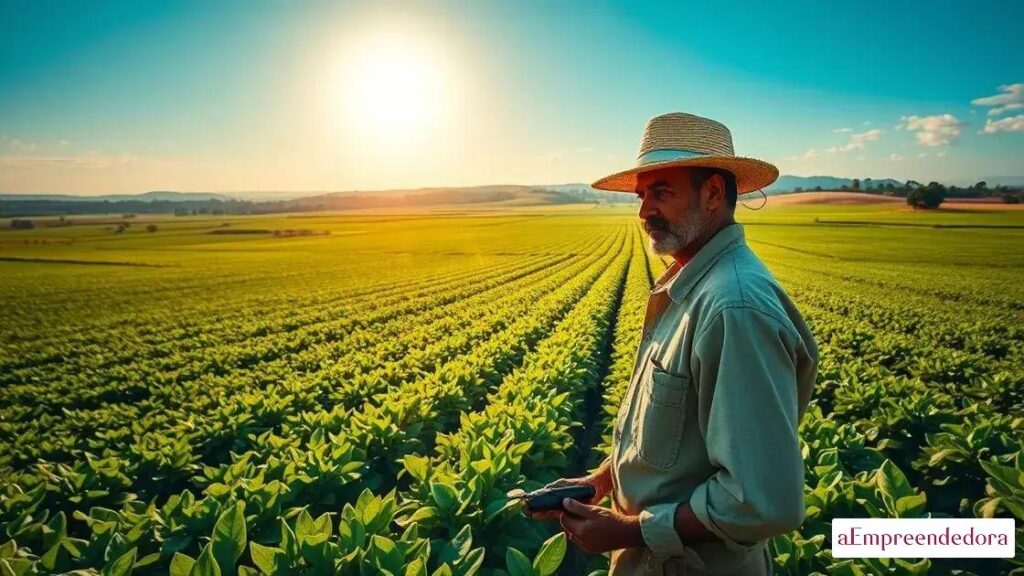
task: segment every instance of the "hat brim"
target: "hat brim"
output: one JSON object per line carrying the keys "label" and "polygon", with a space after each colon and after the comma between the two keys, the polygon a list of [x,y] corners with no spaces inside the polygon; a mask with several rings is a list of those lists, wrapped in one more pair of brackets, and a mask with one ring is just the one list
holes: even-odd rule
{"label": "hat brim", "polygon": [[709,155],[705,156],[650,163],[604,177],[591,184],[593,188],[607,191],[636,193],[638,174],[655,170],[676,167],[703,167],[724,169],[730,171],[736,177],[737,194],[741,195],[759,190],[775,182],[779,175],[779,170],[773,165],[761,160],[746,157]]}

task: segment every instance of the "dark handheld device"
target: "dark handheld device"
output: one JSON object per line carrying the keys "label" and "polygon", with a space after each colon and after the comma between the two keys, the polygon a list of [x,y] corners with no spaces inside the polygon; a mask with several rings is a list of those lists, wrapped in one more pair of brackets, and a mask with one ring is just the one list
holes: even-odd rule
{"label": "dark handheld device", "polygon": [[519,498],[530,512],[564,511],[563,500],[569,498],[583,502],[587,502],[597,494],[593,486],[583,484],[563,487],[543,488],[527,493],[519,490],[509,493],[509,498]]}

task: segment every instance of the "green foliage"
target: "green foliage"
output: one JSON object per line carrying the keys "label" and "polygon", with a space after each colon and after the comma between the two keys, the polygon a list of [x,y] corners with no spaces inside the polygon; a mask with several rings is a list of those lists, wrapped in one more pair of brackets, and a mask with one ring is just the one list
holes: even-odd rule
{"label": "green foliage", "polygon": [[[221,221],[160,222],[159,234],[111,234],[97,225],[0,232],[0,254],[22,258],[115,261],[151,267],[2,262],[4,321],[0,332],[0,573],[207,574],[552,574],[562,562],[568,546],[554,524],[529,521],[504,495],[510,488],[532,488],[595,463],[609,448],[617,408],[629,383],[650,283],[664,271],[665,261],[647,251],[633,214],[522,213],[501,216],[324,216],[303,224],[332,234],[284,241],[251,234],[211,235]],[[838,561],[829,554],[827,536],[834,517],[1015,516],[1024,512],[1021,464],[1024,406],[1024,290],[1018,280],[1024,257],[1009,248],[1024,222],[1012,215],[815,206],[741,214],[769,226],[748,226],[747,237],[794,298],[813,327],[821,352],[818,388],[800,430],[805,462],[807,520],[799,530],[770,541],[778,573],[786,574],[921,574],[933,569],[927,561]],[[252,219],[250,230],[295,228],[282,218]],[[962,566],[979,574],[1006,572],[1006,562]],[[588,436],[599,444],[588,454],[576,450]],[[604,404],[595,416],[585,399],[601,397]],[[829,218],[867,222],[859,226],[829,224]],[[600,556],[587,568],[599,572],[608,562]],[[995,225],[997,232],[956,227]]]}

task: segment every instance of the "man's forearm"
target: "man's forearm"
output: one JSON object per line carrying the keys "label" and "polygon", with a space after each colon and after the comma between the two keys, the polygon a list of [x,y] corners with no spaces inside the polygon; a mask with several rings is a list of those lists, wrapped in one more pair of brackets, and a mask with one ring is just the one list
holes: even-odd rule
{"label": "man's forearm", "polygon": [[593,471],[589,475],[590,478],[600,483],[609,493],[612,487],[611,470],[611,458],[608,457]]}
{"label": "man's forearm", "polygon": [[706,542],[719,540],[719,538],[699,521],[688,502],[684,502],[677,507],[674,516],[674,526],[677,533],[683,543],[698,542]]}

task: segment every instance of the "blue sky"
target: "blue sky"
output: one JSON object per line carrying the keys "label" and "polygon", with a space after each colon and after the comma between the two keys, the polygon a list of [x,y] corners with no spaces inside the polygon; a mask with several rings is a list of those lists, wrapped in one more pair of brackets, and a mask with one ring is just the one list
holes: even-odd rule
{"label": "blue sky", "polygon": [[687,2],[683,3],[533,2],[69,2],[0,0],[0,191],[97,194],[165,189],[206,191],[370,189],[474,184],[587,182],[634,163],[642,127],[648,117],[678,109],[714,118],[731,127],[737,152],[770,160],[788,174],[956,181],[1024,174],[1024,62],[1019,45],[1024,2]]}

